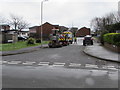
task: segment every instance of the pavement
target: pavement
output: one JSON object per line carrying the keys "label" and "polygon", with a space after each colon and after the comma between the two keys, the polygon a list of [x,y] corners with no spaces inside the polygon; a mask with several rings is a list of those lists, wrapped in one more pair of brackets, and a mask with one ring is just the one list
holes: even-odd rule
{"label": "pavement", "polygon": [[83,52],[88,55],[96,58],[109,61],[118,62],[120,63],[120,53],[114,52],[109,50],[103,46],[100,45],[100,43],[94,43],[94,45],[90,46],[85,46],[85,48]]}

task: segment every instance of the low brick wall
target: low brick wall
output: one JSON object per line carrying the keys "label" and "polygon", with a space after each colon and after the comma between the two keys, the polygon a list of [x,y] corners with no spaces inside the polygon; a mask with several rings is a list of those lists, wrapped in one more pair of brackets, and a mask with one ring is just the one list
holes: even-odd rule
{"label": "low brick wall", "polygon": [[109,49],[115,52],[116,52],[120,53],[120,47],[118,47],[114,45],[106,43],[104,43],[104,46]]}

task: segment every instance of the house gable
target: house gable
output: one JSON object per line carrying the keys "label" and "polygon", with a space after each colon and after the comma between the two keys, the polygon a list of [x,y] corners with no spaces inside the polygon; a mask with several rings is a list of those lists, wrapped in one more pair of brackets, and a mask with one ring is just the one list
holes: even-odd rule
{"label": "house gable", "polygon": [[77,37],[82,36],[90,35],[90,28],[82,27],[84,28],[79,29],[76,34]]}

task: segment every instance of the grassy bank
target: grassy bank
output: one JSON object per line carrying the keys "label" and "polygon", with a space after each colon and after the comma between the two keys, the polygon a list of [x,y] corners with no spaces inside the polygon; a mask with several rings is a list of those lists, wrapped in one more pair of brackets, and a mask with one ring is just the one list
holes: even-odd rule
{"label": "grassy bank", "polygon": [[[27,46],[26,41],[19,41],[21,42],[12,43],[4,44],[0,44],[0,51],[7,51],[16,50],[20,49],[34,46],[37,46],[42,45],[39,43],[37,43],[33,45],[28,45]],[[48,41],[43,41],[42,44],[47,44],[48,44]]]}

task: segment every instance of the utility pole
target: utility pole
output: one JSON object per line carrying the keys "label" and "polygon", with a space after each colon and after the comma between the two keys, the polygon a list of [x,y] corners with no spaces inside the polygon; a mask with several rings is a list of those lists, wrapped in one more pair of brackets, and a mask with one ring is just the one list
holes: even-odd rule
{"label": "utility pole", "polygon": [[41,49],[43,46],[42,44],[43,40],[43,29],[42,25],[43,19],[43,2],[48,1],[49,0],[45,0],[41,1]]}

